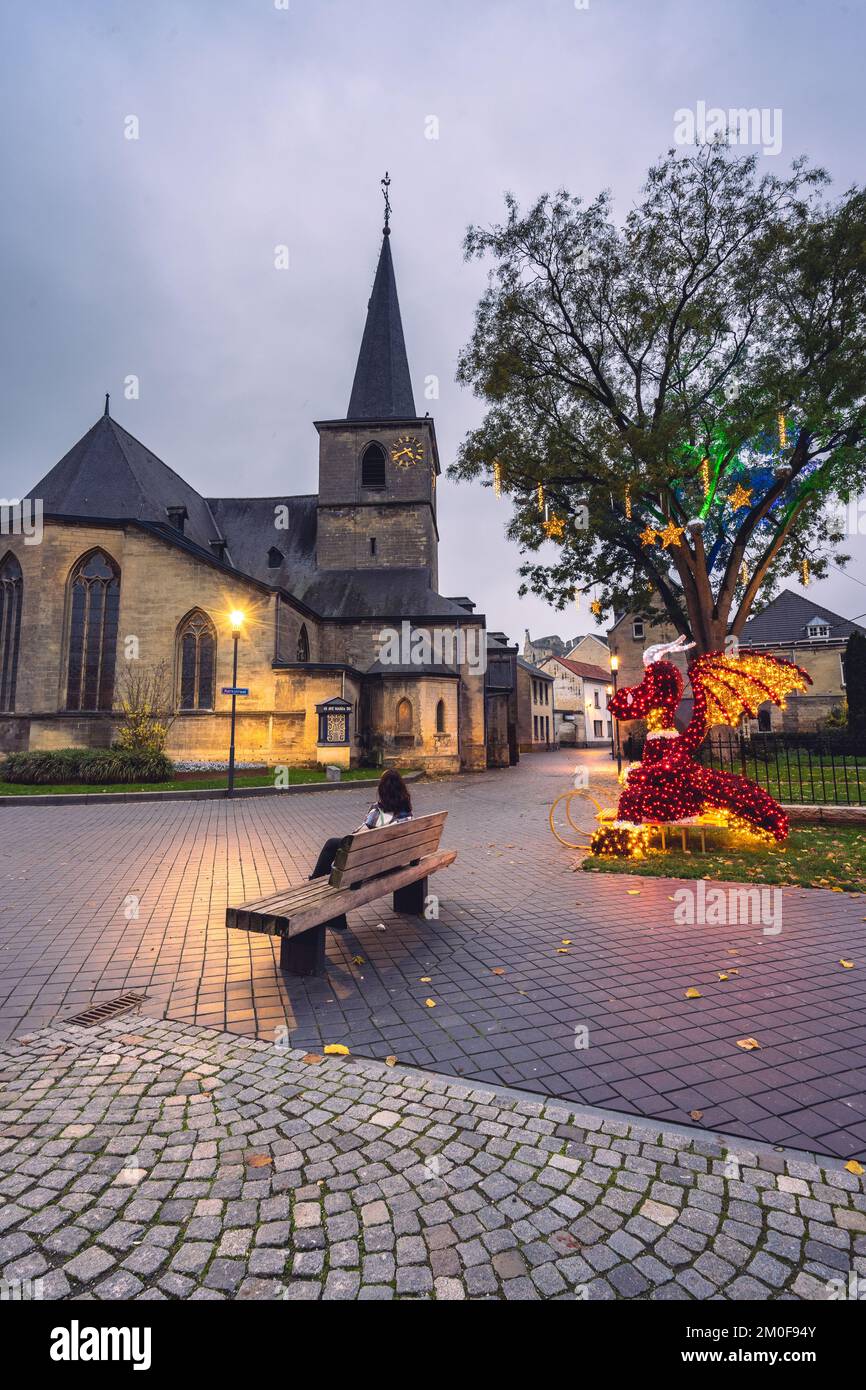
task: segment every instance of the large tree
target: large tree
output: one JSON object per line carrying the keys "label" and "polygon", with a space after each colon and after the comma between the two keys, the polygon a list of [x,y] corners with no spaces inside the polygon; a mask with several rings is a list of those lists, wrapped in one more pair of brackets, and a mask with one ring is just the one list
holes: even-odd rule
{"label": "large tree", "polygon": [[798,160],[785,178],[759,170],[756,156],[740,156],[720,142],[684,154],[672,151],[649,172],[642,200],[617,224],[608,192],[587,203],[563,191],[541,197],[524,213],[509,194],[503,224],[468,229],[465,256],[495,260],[457,376],[489,404],[482,423],[465,438],[451,473],[458,478],[481,477],[514,502],[508,533],[529,553],[551,540],[560,548],[552,563],[533,555],[522,567],[523,584],[561,608],[593,585],[599,608],[669,619],[703,651],[719,648],[786,575],[824,576],[844,536],[839,504],[857,495],[866,474],[866,193],[856,187],[830,202],[826,174]]}

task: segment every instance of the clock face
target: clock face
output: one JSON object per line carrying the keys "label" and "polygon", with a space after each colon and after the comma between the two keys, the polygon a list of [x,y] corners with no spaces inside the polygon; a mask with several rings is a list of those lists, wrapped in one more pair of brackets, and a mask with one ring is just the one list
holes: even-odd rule
{"label": "clock face", "polygon": [[391,451],[391,458],[394,464],[404,469],[421,462],[424,456],[424,450],[421,441],[414,436],[408,435],[400,435]]}

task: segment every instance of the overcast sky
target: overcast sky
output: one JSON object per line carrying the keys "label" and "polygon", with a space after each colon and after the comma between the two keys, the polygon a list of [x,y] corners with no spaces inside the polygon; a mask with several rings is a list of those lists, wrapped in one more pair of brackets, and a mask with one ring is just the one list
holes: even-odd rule
{"label": "overcast sky", "polygon": [[[862,63],[866,44],[866,6],[821,0],[588,0],[435,0],[39,0],[4,0],[0,22],[0,146],[2,154],[0,373],[0,495],[26,492],[95,421],[110,390],[114,417],[206,495],[309,493],[317,487],[317,438],[311,421],[345,414],[379,245],[382,219],[379,179],[387,167],[392,175],[393,252],[417,405],[434,413],[444,468],[482,407],[453,381],[457,354],[468,338],[485,271],[461,258],[466,224],[499,219],[505,188],[524,202],[560,185],[587,198],[610,186],[619,217],[637,197],[647,166],[673,143],[674,111],[697,104],[782,108],[782,153],[767,162],[781,173],[801,151],[829,169],[840,188],[863,179]],[[522,641],[524,628],[568,637],[591,628],[587,612],[557,614],[536,598],[517,599],[518,549],[503,538],[509,506],[485,488],[444,481],[440,492],[441,590],[473,597],[491,625]],[[862,543],[850,570],[808,590],[815,600],[852,617],[866,610],[866,552]],[[439,377],[440,400],[424,402],[424,379]],[[140,399],[124,400],[124,379],[139,377]],[[289,270],[273,266],[277,245],[289,247]],[[125,139],[128,117],[138,118],[139,139]]]}

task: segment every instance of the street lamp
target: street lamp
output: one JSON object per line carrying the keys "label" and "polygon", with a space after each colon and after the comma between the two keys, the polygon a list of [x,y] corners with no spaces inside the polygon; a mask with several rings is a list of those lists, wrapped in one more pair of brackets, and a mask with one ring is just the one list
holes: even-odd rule
{"label": "street lamp", "polygon": [[232,631],[233,645],[233,672],[231,692],[231,724],[227,795],[232,798],[234,789],[236,711],[238,664],[238,647],[240,632],[245,619],[245,613],[240,610],[233,610],[229,615],[229,620]]}
{"label": "street lamp", "polygon": [[[610,723],[611,760],[613,760],[615,756],[614,731],[614,719],[608,708]],[[612,684],[608,684],[606,688],[606,692],[609,702],[614,692],[614,688]]]}
{"label": "street lamp", "polygon": [[[619,726],[615,716],[612,716],[613,723],[612,728],[612,742],[615,739],[616,758],[617,762],[618,776],[621,775],[622,767],[622,761]],[[615,696],[617,689],[617,675],[619,667],[619,659],[617,654],[611,654],[610,659],[610,668],[613,680],[613,693]]]}

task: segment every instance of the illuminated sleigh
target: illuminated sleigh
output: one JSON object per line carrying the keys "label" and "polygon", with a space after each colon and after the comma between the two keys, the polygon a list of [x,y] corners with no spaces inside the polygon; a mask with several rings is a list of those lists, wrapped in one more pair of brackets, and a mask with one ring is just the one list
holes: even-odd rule
{"label": "illuminated sleigh", "polygon": [[[609,701],[610,712],[619,720],[644,719],[648,728],[642,761],[628,771],[615,813],[596,804],[598,827],[588,838],[592,854],[611,857],[640,856],[650,845],[652,835],[659,835],[664,849],[668,833],[678,834],[685,850],[688,832],[696,829],[706,850],[708,828],[742,834],[767,844],[780,843],[788,834],[788,816],[768,792],[743,776],[706,767],[695,756],[710,729],[718,725],[737,727],[744,716],[756,717],[758,706],[769,701],[783,708],[789,694],[806,690],[812,679],[801,667],[765,654],[751,653],[735,656],[720,652],[707,653],[689,664],[693,699],[692,719],[682,733],[673,722],[683,691],[683,679],[677,667],[663,657],[692,647],[681,637],[675,642],[653,646],[644,653],[645,676],[639,686],[621,688]],[[566,802],[568,824],[580,834],[589,834],[575,825]],[[554,807],[551,811],[551,827],[564,844],[554,825]]]}

